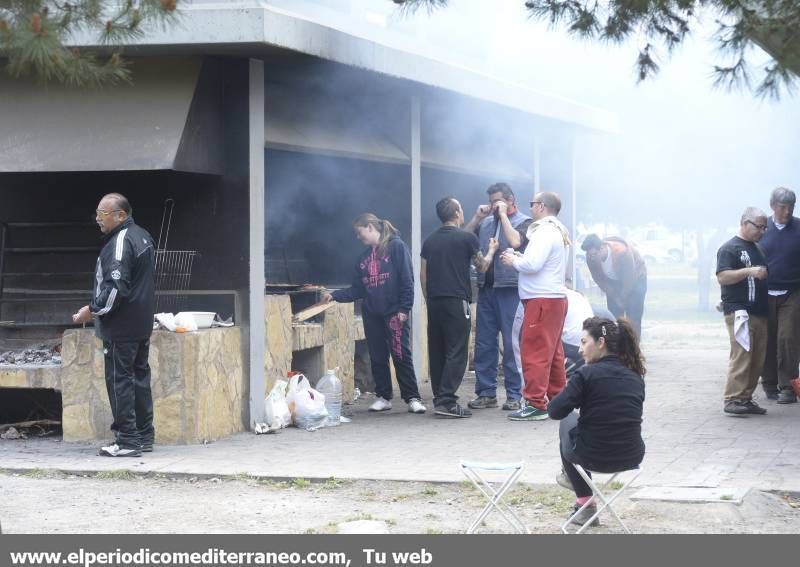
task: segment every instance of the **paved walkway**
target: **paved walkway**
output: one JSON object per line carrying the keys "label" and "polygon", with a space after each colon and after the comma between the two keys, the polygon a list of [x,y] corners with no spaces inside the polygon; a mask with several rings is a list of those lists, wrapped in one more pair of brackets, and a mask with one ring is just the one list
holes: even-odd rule
{"label": "paved walkway", "polygon": [[[523,423],[509,422],[501,409],[477,411],[471,419],[449,420],[433,417],[431,412],[423,416],[408,414],[404,402],[397,400],[392,411],[374,415],[366,411],[371,396],[348,408],[353,423],[312,432],[289,429],[274,435],[239,434],[204,446],[156,446],[155,452],[135,459],[111,459],[96,456],[96,444],[66,443],[50,439],[0,442],[0,467],[6,469],[57,469],[67,471],[98,471],[125,468],[138,472],[181,473],[201,475],[234,475],[240,473],[268,477],[341,478],[443,481],[463,481],[458,465],[459,459],[492,460],[525,460],[524,482],[552,484],[560,466],[557,447],[557,423],[551,421]],[[782,405],[764,401],[769,413],[762,417],[733,418],[723,415],[721,396],[727,359],[726,351],[649,351],[644,431],[647,452],[638,486],[684,486],[757,488],[771,490],[800,491],[800,446],[795,435],[800,422],[800,404]],[[461,391],[465,399],[471,393],[474,379],[467,379]]]}

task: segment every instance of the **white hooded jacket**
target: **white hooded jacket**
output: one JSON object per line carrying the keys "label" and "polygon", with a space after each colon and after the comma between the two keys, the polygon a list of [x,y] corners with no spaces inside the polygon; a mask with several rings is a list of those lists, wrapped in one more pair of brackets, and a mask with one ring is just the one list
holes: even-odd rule
{"label": "white hooded jacket", "polygon": [[515,259],[514,266],[519,273],[518,291],[521,299],[544,298],[556,298],[565,297],[566,293],[565,282],[565,275],[567,263],[567,251],[570,244],[567,228],[555,217],[549,216],[532,223],[528,230],[527,236],[529,241],[524,253]]}

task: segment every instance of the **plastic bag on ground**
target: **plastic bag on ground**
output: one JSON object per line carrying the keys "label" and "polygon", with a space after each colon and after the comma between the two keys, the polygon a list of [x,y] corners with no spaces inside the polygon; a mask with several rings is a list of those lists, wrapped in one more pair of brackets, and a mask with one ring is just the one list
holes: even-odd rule
{"label": "plastic bag on ground", "polygon": [[291,414],[293,417],[295,412],[295,400],[299,391],[305,390],[311,388],[310,383],[306,377],[302,374],[296,374],[290,377],[286,392],[286,401]]}
{"label": "plastic bag on ground", "polygon": [[286,390],[288,383],[283,380],[277,380],[265,400],[265,420],[270,430],[275,430],[287,427],[291,424],[291,414],[286,399]]}
{"label": "plastic bag on ground", "polygon": [[295,425],[299,428],[310,430],[314,430],[326,425],[328,416],[328,412],[325,406],[325,396],[312,388],[309,388],[297,391],[294,397],[294,405],[293,420]]}

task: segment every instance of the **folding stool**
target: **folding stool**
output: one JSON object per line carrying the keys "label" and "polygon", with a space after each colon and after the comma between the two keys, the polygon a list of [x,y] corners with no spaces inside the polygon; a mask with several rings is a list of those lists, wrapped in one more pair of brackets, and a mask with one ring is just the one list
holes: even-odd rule
{"label": "folding stool", "polygon": [[[518,516],[509,506],[501,501],[506,492],[515,485],[523,470],[524,462],[502,463],[468,461],[462,460],[460,464],[463,473],[472,483],[487,499],[488,503],[466,531],[467,534],[474,534],[476,530],[493,509],[498,511],[517,533],[530,533]],[[499,488],[495,489],[490,480],[481,475],[481,471],[488,473],[504,473],[508,475],[501,483]]]}
{"label": "folding stool", "polygon": [[[630,531],[611,506],[611,505],[632,483],[640,474],[641,470],[638,468],[610,473],[597,473],[593,471],[588,471],[595,475],[600,474],[612,474],[609,478],[601,484],[591,477],[584,468],[577,464],[573,464],[574,467],[592,490],[593,496],[587,502],[571,515],[561,527],[563,533],[567,534],[569,525],[573,522],[574,518],[594,501],[599,500],[602,505],[597,505],[597,510],[592,517],[576,530],[576,534],[582,533],[595,519],[599,517],[600,513],[607,508],[622,527],[625,532],[630,534]],[[604,492],[607,488],[611,488],[611,485],[619,475],[630,472],[633,473],[616,492],[611,496]]]}

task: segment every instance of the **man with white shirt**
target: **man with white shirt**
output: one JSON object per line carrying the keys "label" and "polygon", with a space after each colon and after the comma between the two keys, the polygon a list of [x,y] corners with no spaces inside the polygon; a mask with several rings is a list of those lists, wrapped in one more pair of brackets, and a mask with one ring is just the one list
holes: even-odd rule
{"label": "man with white shirt", "polygon": [[566,380],[563,349],[561,335],[567,310],[565,275],[569,238],[567,228],[556,218],[561,209],[561,200],[556,193],[542,192],[536,194],[530,204],[534,221],[528,229],[527,237],[529,242],[523,254],[507,250],[502,254],[501,261],[505,266],[512,266],[519,274],[518,287],[520,298],[524,306],[524,317],[520,340],[521,359],[524,383],[523,392],[524,403],[520,409],[509,414],[509,419],[516,421],[528,421],[548,419],[547,405],[564,387]]}
{"label": "man with white shirt", "polygon": [[772,191],[769,204],[773,212],[766,231],[759,244],[765,255],[769,274],[767,282],[768,290],[768,336],[766,358],[762,375],[762,386],[768,398],[783,404],[795,403],[797,398],[789,382],[797,377],[800,364],[800,220],[792,216],[797,196],[789,188],[779,187]]}
{"label": "man with white shirt", "polygon": [[721,246],[718,251],[716,275],[720,285],[723,310],[730,341],[730,352],[726,386],[724,396],[724,413],[731,416],[762,415],[767,412],[751,399],[764,365],[767,342],[767,320],[768,306],[767,281],[768,273],[766,261],[758,244],[767,228],[767,218],[764,212],[754,207],[748,207],[742,215],[738,234]]}
{"label": "man with white shirt", "polygon": [[571,289],[567,288],[566,295],[568,302],[568,306],[561,337],[565,358],[568,359],[566,367],[568,372],[573,372],[585,363],[579,352],[583,330],[583,322],[587,319],[595,316],[593,308],[586,297],[581,293]]}

